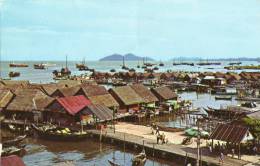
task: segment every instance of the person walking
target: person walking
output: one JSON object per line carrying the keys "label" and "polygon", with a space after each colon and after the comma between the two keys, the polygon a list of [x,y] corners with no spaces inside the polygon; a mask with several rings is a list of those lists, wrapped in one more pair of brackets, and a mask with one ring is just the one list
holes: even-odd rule
{"label": "person walking", "polygon": [[219,158],[219,162],[221,166],[222,165],[224,164],[224,155],[221,151]]}

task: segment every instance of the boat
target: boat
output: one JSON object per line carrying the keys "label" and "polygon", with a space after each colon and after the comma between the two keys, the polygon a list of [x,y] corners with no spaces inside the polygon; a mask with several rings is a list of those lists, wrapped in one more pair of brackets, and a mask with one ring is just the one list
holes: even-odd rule
{"label": "boat", "polygon": [[116,70],[115,69],[111,69],[110,72],[116,72]]}
{"label": "boat", "polygon": [[3,147],[7,147],[20,145],[18,144],[23,141],[26,137],[26,135],[21,135],[23,136],[19,136],[14,139],[5,141],[2,142]]}
{"label": "boat", "polygon": [[152,69],[154,70],[159,70],[159,68],[157,66]]}
{"label": "boat", "polygon": [[171,132],[177,132],[184,131],[184,129],[183,128],[169,127],[158,124],[155,125],[158,126],[158,127],[160,131]]}
{"label": "boat", "polygon": [[199,62],[201,63],[197,63],[197,65],[201,66],[214,65],[221,65],[221,62]]}
{"label": "boat", "polygon": [[87,66],[85,64],[85,57],[82,62],[83,63],[77,64],[76,63],[76,68],[80,71],[85,71],[89,70]]}
{"label": "boat", "polygon": [[241,65],[243,63],[241,62],[232,62],[227,65]]}
{"label": "boat", "polygon": [[38,136],[41,138],[47,139],[49,140],[66,141],[77,141],[85,139],[88,137],[88,133],[87,132],[75,130],[67,128],[62,127],[58,127],[54,125],[50,125],[40,126],[40,127],[34,124],[32,124],[32,128],[36,131]]}
{"label": "boat", "polygon": [[232,96],[215,96],[215,100],[232,100]]}
{"label": "boat", "polygon": [[11,71],[13,72],[9,72],[9,77],[19,77],[20,76],[20,72],[15,72]]}
{"label": "boat", "polygon": [[34,69],[45,69],[45,64],[44,66],[41,62],[41,64],[34,64]]}
{"label": "boat", "polygon": [[146,160],[147,160],[145,151],[143,150],[142,152],[137,155],[134,156],[132,160],[132,166],[144,166],[146,162]]}
{"label": "boat", "polygon": [[66,67],[65,68],[61,68],[61,70],[60,71],[56,70],[55,70],[52,72],[54,76],[53,80],[54,79],[57,80],[61,80],[68,79],[70,77],[71,73],[71,72],[68,67],[67,62],[67,55],[66,58]]}
{"label": "boat", "polygon": [[16,155],[21,157],[22,156],[26,153],[25,149],[23,147],[19,148],[18,148],[14,146],[10,146],[12,147],[3,148],[1,154],[2,157],[13,155]]}
{"label": "boat", "polygon": [[33,134],[31,129],[30,126],[27,125],[23,126],[25,125],[20,126],[11,124],[8,124],[7,127],[8,130],[14,133],[18,133],[25,134],[28,136],[28,135],[32,135]]}
{"label": "boat", "polygon": [[28,65],[26,64],[21,64],[11,63],[10,62],[9,67],[28,67]]}
{"label": "boat", "polygon": [[160,67],[164,66],[164,64],[161,60],[159,64]]}

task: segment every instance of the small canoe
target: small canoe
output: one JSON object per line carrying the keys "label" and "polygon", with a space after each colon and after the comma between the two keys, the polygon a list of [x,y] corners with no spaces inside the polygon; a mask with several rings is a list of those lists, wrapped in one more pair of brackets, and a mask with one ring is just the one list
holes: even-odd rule
{"label": "small canoe", "polygon": [[20,76],[20,72],[9,72],[9,77],[19,77]]}
{"label": "small canoe", "polygon": [[215,96],[215,100],[232,100],[232,96]]}

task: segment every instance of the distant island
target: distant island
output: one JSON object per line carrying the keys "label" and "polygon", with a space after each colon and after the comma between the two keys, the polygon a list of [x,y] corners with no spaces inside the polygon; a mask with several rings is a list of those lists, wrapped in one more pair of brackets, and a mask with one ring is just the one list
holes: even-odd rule
{"label": "distant island", "polygon": [[123,59],[124,56],[125,61],[141,61],[145,59],[147,61],[154,61],[154,59],[147,57],[145,57],[137,56],[131,53],[129,53],[124,55],[118,54],[113,54],[102,58],[98,61],[122,61]]}

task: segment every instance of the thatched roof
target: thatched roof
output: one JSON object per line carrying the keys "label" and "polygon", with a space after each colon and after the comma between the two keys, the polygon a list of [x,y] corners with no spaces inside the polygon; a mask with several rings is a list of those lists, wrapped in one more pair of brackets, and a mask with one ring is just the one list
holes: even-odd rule
{"label": "thatched roof", "polygon": [[139,96],[143,98],[143,100],[147,103],[154,102],[158,101],[157,97],[146,87],[142,84],[135,84],[130,86]]}
{"label": "thatched roof", "polygon": [[161,98],[165,100],[167,100],[177,98],[177,94],[175,93],[169,88],[165,86],[161,86],[163,87],[154,88],[150,90],[156,95],[156,96]]}
{"label": "thatched roof", "polygon": [[7,107],[6,110],[11,111],[27,111],[40,110],[44,110],[54,99],[45,95],[42,91],[35,89],[19,89],[14,92],[15,96],[14,98]]}
{"label": "thatched roof", "polygon": [[74,86],[72,87],[65,87],[58,90],[64,95],[62,96],[73,96],[77,94],[81,89],[81,87],[79,86]]}
{"label": "thatched roof", "polygon": [[94,105],[95,104],[102,104],[106,106],[107,107],[118,107],[119,105],[115,99],[111,96],[112,95],[108,93],[108,94],[94,96],[88,97]]}
{"label": "thatched roof", "polygon": [[29,81],[25,80],[2,80],[2,82],[6,85],[21,85],[25,86],[29,84]]}
{"label": "thatched roof", "polygon": [[64,88],[66,86],[61,84],[51,83],[53,84],[43,84],[42,87],[43,91],[48,95],[50,96],[56,91],[60,88]]}
{"label": "thatched roof", "polygon": [[83,85],[82,83],[81,87],[87,97],[89,97],[101,95],[109,94],[105,87],[104,86],[96,85]]}
{"label": "thatched roof", "polygon": [[119,100],[125,104],[123,105],[131,105],[135,104],[144,103],[145,101],[129,86],[120,86],[122,87],[118,87],[110,89],[112,95],[116,95]]}
{"label": "thatched roof", "polygon": [[10,90],[0,90],[0,108],[5,108],[12,99],[14,95]]}

